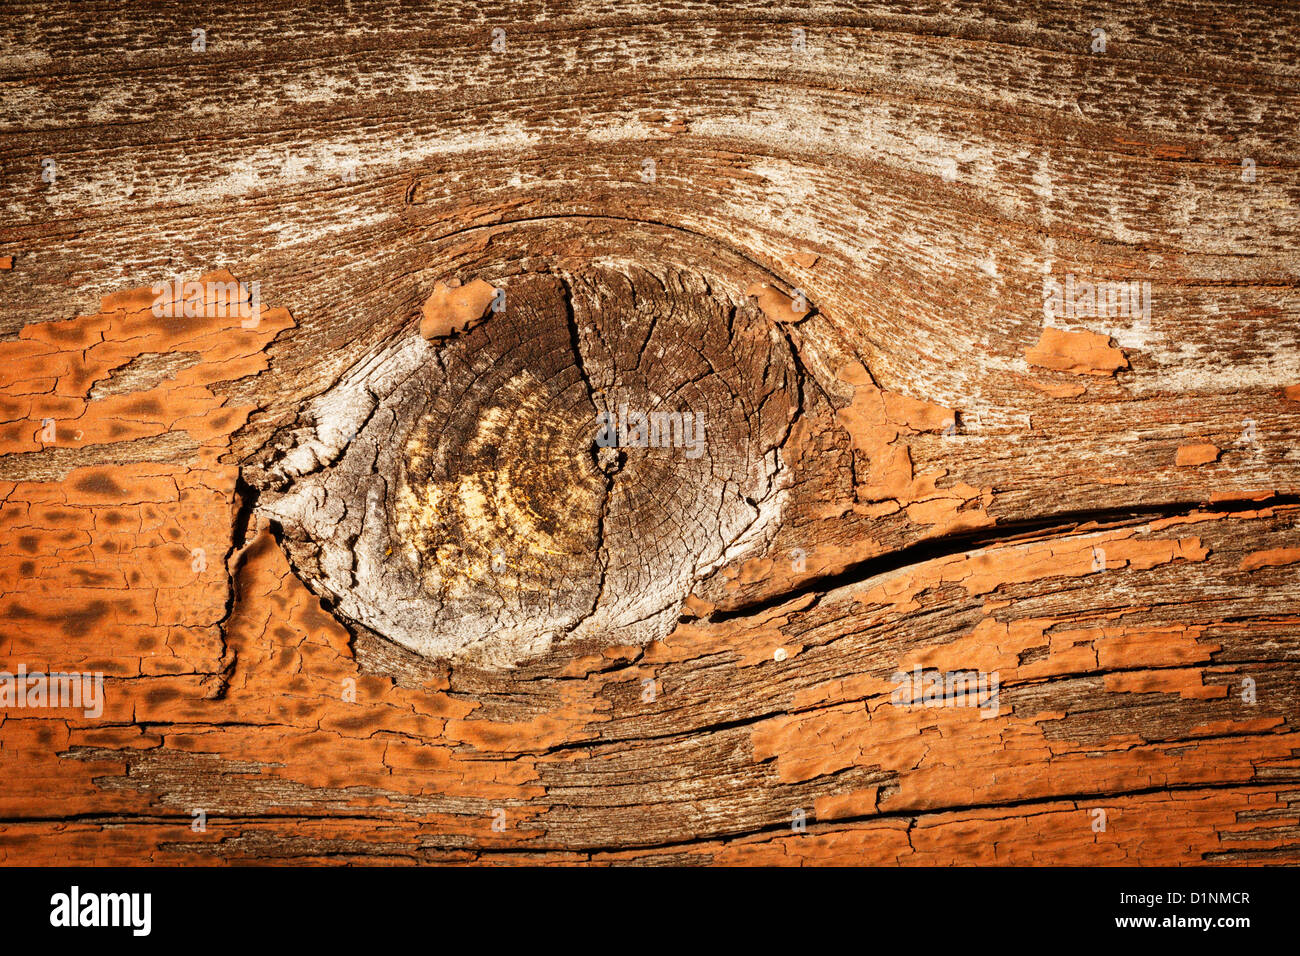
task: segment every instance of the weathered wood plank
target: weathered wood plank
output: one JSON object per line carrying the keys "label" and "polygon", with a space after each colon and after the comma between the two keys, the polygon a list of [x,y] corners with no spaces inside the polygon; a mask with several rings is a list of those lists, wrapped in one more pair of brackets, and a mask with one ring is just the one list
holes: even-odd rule
{"label": "weathered wood plank", "polygon": [[[18,3],[0,16],[0,382],[1,670],[103,672],[103,712],[12,706],[0,710],[0,856],[6,862],[1299,863],[1300,436],[1300,21],[1288,3],[1178,2],[1151,8],[1061,3],[819,4],[750,10],[707,4],[343,3],[328,14],[291,6]],[[588,419],[623,398],[707,419],[706,451],[588,448]],[[504,305],[427,342],[417,334],[421,306],[439,281],[480,279],[504,290]],[[155,283],[255,281],[260,321],[206,303],[198,315],[154,315]],[[898,691],[929,675],[976,674],[975,696],[937,707]]]}

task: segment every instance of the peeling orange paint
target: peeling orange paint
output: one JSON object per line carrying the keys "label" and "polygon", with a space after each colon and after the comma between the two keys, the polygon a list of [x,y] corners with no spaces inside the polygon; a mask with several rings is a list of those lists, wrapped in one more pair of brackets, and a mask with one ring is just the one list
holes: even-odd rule
{"label": "peeling orange paint", "polygon": [[1246,556],[1241,562],[1240,566],[1243,571],[1253,571],[1268,567],[1274,567],[1300,563],[1300,547],[1293,547],[1289,548],[1275,548],[1254,552]]}
{"label": "peeling orange paint", "polygon": [[1110,375],[1120,369],[1127,368],[1129,364],[1122,351],[1110,345],[1108,337],[1097,333],[1082,331],[1067,331],[1047,326],[1043,331],[1038,342],[1025,350],[1025,358],[1030,364],[1069,373],[1095,375]]}
{"label": "peeling orange paint", "polygon": [[1221,450],[1215,445],[1208,443],[1200,443],[1180,446],[1176,454],[1176,465],[1180,467],[1197,466],[1217,461]]}
{"label": "peeling orange paint", "polygon": [[464,286],[439,281],[423,304],[420,334],[426,339],[445,337],[454,333],[466,331],[484,318],[496,294],[495,286],[481,279],[477,279]]}
{"label": "peeling orange paint", "polygon": [[760,308],[771,322],[786,323],[798,321],[808,315],[811,310],[805,302],[798,302],[791,296],[767,283],[754,283],[746,291],[746,295],[756,297]]}

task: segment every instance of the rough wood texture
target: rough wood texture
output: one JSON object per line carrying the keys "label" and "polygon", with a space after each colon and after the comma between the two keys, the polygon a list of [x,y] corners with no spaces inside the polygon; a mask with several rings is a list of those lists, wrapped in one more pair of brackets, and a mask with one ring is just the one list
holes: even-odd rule
{"label": "rough wood texture", "polygon": [[[811,5],[743,10],[706,4],[341,4],[331,14],[283,4],[172,6],[97,2],[0,6],[0,519],[0,670],[104,672],[104,709],[0,709],[0,861],[35,862],[1300,863],[1300,152],[1300,17],[1289,3]],[[703,415],[705,448],[593,446],[592,419],[620,405]],[[999,677],[992,706],[920,706],[896,692],[914,670]],[[156,316],[154,285],[259,283],[245,311],[206,298],[192,315]],[[421,316],[439,281],[505,290],[439,299]]]}

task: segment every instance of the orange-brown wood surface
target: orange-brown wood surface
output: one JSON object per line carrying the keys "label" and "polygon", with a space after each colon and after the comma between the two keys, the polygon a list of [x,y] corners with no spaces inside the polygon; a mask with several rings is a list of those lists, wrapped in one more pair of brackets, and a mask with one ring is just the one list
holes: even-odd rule
{"label": "orange-brown wood surface", "polygon": [[[0,671],[102,673],[103,713],[47,706],[0,708],[0,861],[9,864],[489,863],[870,864],[1292,864],[1300,862],[1300,205],[1300,21],[1288,4],[1182,3],[1149,9],[1040,3],[834,4],[742,11],[702,4],[440,6],[352,2],[322,14],[288,6],[197,5],[179,20],[161,5],[11,4],[0,10],[0,531]],[[686,395],[714,427],[704,458],[600,458],[566,442],[611,395]],[[1047,314],[1048,285],[1067,279],[1148,284],[1149,315]],[[918,670],[998,675],[993,706],[920,706],[897,695],[898,677]],[[235,315],[213,301],[159,316],[157,286],[258,283],[261,299]],[[390,496],[377,545],[347,524],[377,480]],[[384,400],[417,366],[431,383],[419,399]],[[384,468],[389,431],[404,439],[402,480]],[[429,589],[427,611],[391,584]]]}

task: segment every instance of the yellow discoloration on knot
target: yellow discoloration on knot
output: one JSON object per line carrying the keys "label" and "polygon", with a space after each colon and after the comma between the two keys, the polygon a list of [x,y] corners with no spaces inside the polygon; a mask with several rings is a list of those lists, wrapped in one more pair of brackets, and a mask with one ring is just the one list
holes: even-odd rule
{"label": "yellow discoloration on knot", "polygon": [[[589,423],[571,421],[548,408],[543,401],[546,392],[528,371],[515,375],[481,412],[474,436],[466,443],[457,460],[435,463],[427,452],[425,439],[414,437],[406,445],[407,473],[397,495],[397,529],[413,565],[419,568],[426,590],[445,599],[463,598],[477,588],[504,590],[549,590],[554,587],[551,558],[584,553],[599,515],[601,482],[595,471],[575,449],[581,449]],[[426,420],[418,433],[431,433],[439,423]]]}

